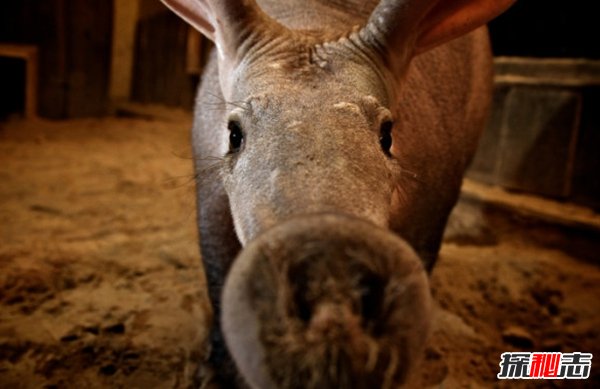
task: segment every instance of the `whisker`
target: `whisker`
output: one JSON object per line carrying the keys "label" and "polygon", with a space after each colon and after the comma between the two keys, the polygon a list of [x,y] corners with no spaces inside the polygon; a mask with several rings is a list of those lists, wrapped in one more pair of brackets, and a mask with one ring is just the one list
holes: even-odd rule
{"label": "whisker", "polygon": [[209,161],[220,162],[224,162],[225,160],[225,158],[224,157],[216,156],[209,156],[205,157],[200,157],[193,159],[197,162],[204,162]]}
{"label": "whisker", "polygon": [[194,175],[186,174],[187,175],[182,175],[170,177],[169,178],[164,180],[164,183],[168,185],[172,185],[173,183],[173,188],[181,188],[189,185],[195,181],[195,179]]}
{"label": "whisker", "polygon": [[210,157],[197,158],[193,156],[185,156],[177,155],[175,152],[171,152],[174,156],[183,159],[190,159],[196,162],[214,162],[206,166],[199,170],[196,168],[195,174],[187,174],[174,176],[170,177],[164,181],[166,184],[170,185],[174,183],[174,187],[178,188],[186,186],[192,183],[201,183],[204,178],[210,173],[216,169],[221,167],[225,160],[223,157],[209,156]]}
{"label": "whisker", "polygon": [[400,169],[400,175],[403,177],[407,177],[420,184],[424,184],[425,182],[426,181],[422,180],[417,172],[407,169],[403,166],[401,166]]}
{"label": "whisker", "polygon": [[212,105],[216,106],[224,104],[226,106],[230,105],[241,109],[247,112],[249,110],[248,103],[244,101],[228,101],[223,98],[223,96],[216,94],[208,92],[208,95],[218,100],[218,102],[210,103],[203,103],[206,105]]}
{"label": "whisker", "polygon": [[200,184],[209,176],[216,170],[220,170],[225,160],[224,158],[214,157],[206,157],[199,160],[206,161],[211,161],[215,162],[206,166],[200,169],[198,167],[194,175],[194,179],[198,185]]}
{"label": "whisker", "polygon": [[230,101],[225,103],[228,105],[232,105],[245,111],[246,113],[248,110],[247,103],[243,102],[234,102]]}
{"label": "whisker", "polygon": [[398,166],[397,175],[398,178],[395,184],[395,188],[398,195],[398,199],[402,205],[409,205],[409,199],[408,190],[417,188],[417,187],[426,185],[426,182],[414,171],[404,168],[404,166]]}

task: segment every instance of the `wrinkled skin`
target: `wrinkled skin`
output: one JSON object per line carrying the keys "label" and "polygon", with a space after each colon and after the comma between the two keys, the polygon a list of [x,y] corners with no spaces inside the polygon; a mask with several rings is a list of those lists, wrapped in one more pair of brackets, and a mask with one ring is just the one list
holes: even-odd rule
{"label": "wrinkled skin", "polygon": [[[398,27],[384,40],[381,26],[350,31],[352,27],[383,20],[369,16],[378,2],[356,6],[324,0],[279,2],[263,0],[258,3],[272,19],[243,19],[235,32],[228,31],[246,13],[218,14],[207,29],[205,18],[196,20],[196,12],[173,8],[218,44],[205,70],[198,96],[192,139],[198,180],[199,222],[202,254],[216,321],[212,336],[211,362],[217,367],[215,381],[226,387],[292,388],[361,387],[397,387],[405,382],[426,340],[429,324],[429,294],[426,273],[434,265],[448,214],[456,201],[464,172],[474,152],[491,97],[491,58],[485,28],[430,50],[435,33],[416,37]],[[436,22],[442,26],[473,19],[460,16]],[[409,5],[408,21],[428,10]],[[489,19],[500,11],[477,10]],[[393,47],[382,56],[383,42]],[[453,29],[441,43],[458,35]],[[214,10],[222,6],[206,1]]]}

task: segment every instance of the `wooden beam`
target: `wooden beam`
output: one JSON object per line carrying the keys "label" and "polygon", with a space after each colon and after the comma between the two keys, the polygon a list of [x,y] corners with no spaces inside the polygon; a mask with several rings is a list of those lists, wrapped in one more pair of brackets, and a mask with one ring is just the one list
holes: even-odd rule
{"label": "wooden beam", "polygon": [[135,42],[136,27],[139,18],[140,6],[139,0],[114,0],[113,32],[112,45],[112,55],[109,94],[109,98],[113,101],[129,101],[131,96]]}
{"label": "wooden beam", "polygon": [[26,72],[25,91],[25,117],[29,118],[33,118],[37,116],[38,86],[38,50],[37,46],[30,45],[16,44],[0,43],[0,56],[21,59],[25,61]]}

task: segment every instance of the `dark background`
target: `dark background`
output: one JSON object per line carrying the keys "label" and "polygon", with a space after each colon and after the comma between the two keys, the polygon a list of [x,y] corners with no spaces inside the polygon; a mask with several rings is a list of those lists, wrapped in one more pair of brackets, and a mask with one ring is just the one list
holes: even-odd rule
{"label": "dark background", "polygon": [[600,36],[597,5],[594,1],[578,0],[565,1],[561,0],[518,0],[506,13],[489,23],[489,27],[495,55],[510,56],[545,57],[583,57],[593,59],[600,59],[600,45],[598,41]]}

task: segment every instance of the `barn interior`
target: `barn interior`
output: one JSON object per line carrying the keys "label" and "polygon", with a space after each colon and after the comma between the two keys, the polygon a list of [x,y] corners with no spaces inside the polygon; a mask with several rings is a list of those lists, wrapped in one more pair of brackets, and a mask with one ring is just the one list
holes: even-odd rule
{"label": "barn interior", "polygon": [[[210,43],[155,0],[24,0],[0,4],[0,344],[0,388],[188,388],[203,378],[210,311],[197,241],[195,179],[189,141],[194,97]],[[432,293],[436,302],[436,324],[414,387],[509,387],[515,383],[497,381],[501,353],[511,351],[600,353],[600,95],[600,48],[596,42],[599,32],[590,1],[523,0],[489,25],[495,60],[495,103],[464,185],[461,198],[450,219],[438,262],[431,276]],[[588,380],[522,381],[519,387],[600,388],[600,368],[593,362]]]}

